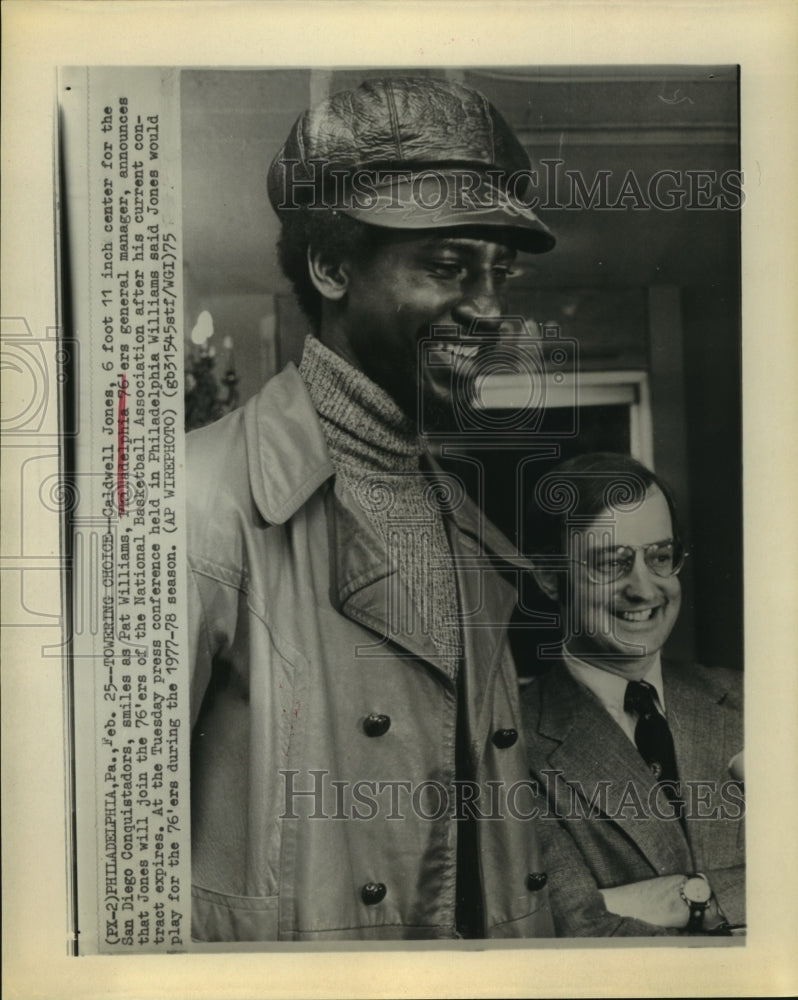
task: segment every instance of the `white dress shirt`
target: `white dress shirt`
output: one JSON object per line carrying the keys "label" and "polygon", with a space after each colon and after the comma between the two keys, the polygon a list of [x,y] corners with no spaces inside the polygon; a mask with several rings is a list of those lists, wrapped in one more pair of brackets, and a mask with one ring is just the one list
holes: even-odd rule
{"label": "white dress shirt", "polygon": [[[572,677],[593,694],[634,745],[634,738],[637,716],[624,710],[624,702],[628,679],[588,663],[572,655],[563,647],[562,654],[565,665]],[[645,676],[640,679],[652,685],[656,692],[656,706],[663,716],[666,716],[660,657],[658,653],[654,662]]]}

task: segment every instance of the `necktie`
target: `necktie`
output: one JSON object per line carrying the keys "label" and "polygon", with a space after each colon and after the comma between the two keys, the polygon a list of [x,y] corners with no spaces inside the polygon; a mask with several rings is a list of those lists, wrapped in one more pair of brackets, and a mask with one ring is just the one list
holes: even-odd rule
{"label": "necktie", "polygon": [[[648,765],[657,782],[679,782],[673,739],[667,721],[657,708],[655,701],[655,689],[646,682],[630,681],[627,686],[624,701],[624,710],[638,716],[635,731],[635,743],[641,755]],[[678,806],[681,805],[680,793],[666,784],[663,790],[668,798],[674,805],[681,816]]]}

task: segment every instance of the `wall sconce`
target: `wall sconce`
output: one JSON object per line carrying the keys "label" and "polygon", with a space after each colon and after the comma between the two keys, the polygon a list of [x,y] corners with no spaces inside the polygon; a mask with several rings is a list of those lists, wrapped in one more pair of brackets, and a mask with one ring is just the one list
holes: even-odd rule
{"label": "wall sconce", "polygon": [[214,334],[213,318],[209,310],[202,310],[190,334],[191,348],[187,351],[185,375],[185,426],[187,431],[203,426],[220,418],[238,406],[238,378],[235,369],[233,342],[231,335],[225,335],[222,342],[222,368],[221,385],[216,373],[216,348],[210,341]]}

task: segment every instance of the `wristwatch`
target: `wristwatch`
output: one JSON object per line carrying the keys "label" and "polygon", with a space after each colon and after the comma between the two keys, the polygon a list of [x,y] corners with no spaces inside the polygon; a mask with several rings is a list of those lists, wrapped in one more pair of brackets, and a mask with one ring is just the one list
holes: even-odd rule
{"label": "wristwatch", "polygon": [[703,873],[695,872],[687,875],[680,887],[680,895],[689,908],[689,918],[685,929],[690,933],[697,933],[703,929],[704,916],[712,897],[712,890],[708,880]]}

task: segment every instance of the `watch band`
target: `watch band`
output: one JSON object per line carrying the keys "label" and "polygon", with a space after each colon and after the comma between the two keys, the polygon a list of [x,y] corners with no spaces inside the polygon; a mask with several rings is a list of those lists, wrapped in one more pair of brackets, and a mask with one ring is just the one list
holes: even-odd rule
{"label": "watch band", "polygon": [[[680,895],[689,908],[689,917],[686,927],[687,933],[700,933],[703,929],[705,912],[709,906],[712,895],[712,891],[708,880],[704,874],[699,872],[692,872],[686,876],[680,888]],[[695,883],[688,888],[690,882]]]}
{"label": "watch band", "polygon": [[703,930],[704,918],[706,905],[700,905],[690,902],[690,913],[686,929],[690,933],[697,933]]}

